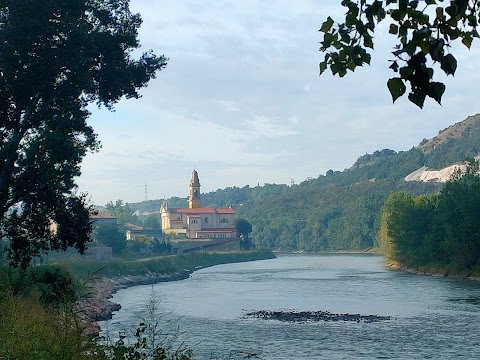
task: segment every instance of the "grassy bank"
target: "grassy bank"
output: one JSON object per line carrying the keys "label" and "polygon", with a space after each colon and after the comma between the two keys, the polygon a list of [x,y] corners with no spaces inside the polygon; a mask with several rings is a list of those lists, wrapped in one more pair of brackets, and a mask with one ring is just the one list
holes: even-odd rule
{"label": "grassy bank", "polygon": [[202,268],[222,264],[260,260],[272,259],[276,256],[270,251],[241,251],[237,252],[196,252],[185,254],[166,256],[144,260],[129,261],[119,260],[115,260],[107,262],[79,261],[69,262],[61,265],[69,269],[74,276],[78,278],[85,278],[94,273],[100,276],[110,278],[114,278],[122,276],[144,276],[152,274],[167,275],[177,274],[187,272],[191,272],[200,267]]}
{"label": "grassy bank", "polygon": [[63,359],[100,359],[105,360],[146,359],[187,360],[191,359],[188,349],[173,349],[156,339],[154,330],[161,325],[155,322],[142,324],[136,331],[136,342],[129,344],[121,341],[111,344],[100,344],[91,338],[82,334],[83,325],[75,308],[74,304],[82,278],[88,277],[92,275],[114,279],[131,276],[138,277],[156,275],[170,275],[190,273],[196,269],[222,264],[275,258],[275,255],[267,251],[254,251],[252,252],[211,253],[202,252],[156,258],[143,261],[133,261],[117,260],[106,263],[83,261],[75,261],[55,266],[51,265],[31,268],[24,272],[5,267],[0,267],[0,359]]}

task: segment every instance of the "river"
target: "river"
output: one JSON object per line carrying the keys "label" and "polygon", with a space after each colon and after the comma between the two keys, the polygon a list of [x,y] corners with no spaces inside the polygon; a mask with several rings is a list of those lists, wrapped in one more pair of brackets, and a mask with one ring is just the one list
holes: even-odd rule
{"label": "river", "polygon": [[[114,334],[124,328],[134,328],[145,313],[145,308],[154,293],[159,300],[158,306],[167,334],[176,326],[182,331],[178,338],[192,348],[197,359],[216,358],[240,351],[256,354],[262,359],[480,359],[480,284],[476,282],[411,274],[385,267],[382,257],[365,255],[280,255],[277,259],[215,266],[194,272],[189,279],[150,286],[138,286],[118,291],[112,299],[123,306],[110,321],[101,323],[102,330]],[[244,318],[246,312],[260,310],[297,310],[390,316],[390,320],[369,323],[361,322],[340,322],[286,323],[278,321]]]}

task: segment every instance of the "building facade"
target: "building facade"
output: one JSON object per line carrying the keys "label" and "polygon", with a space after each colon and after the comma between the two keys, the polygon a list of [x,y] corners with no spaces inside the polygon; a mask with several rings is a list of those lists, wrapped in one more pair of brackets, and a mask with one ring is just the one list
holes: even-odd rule
{"label": "building facade", "polygon": [[223,239],[236,238],[235,220],[235,211],[231,208],[201,208],[200,185],[197,171],[194,170],[190,182],[189,191],[188,208],[169,208],[167,202],[164,201],[160,209],[162,232],[165,234],[173,234],[188,239]]}

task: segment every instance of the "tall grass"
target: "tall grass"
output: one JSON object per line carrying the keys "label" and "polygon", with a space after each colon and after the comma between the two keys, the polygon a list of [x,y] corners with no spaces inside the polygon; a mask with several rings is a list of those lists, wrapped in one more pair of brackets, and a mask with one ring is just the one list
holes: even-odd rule
{"label": "tall grass", "polygon": [[0,359],[52,360],[61,359],[97,359],[93,352],[89,352],[94,347],[82,335],[74,314],[67,308],[57,311],[46,308],[39,299],[32,297],[15,296],[15,297],[4,298],[0,307]]}
{"label": "tall grass", "polygon": [[112,344],[99,344],[92,339],[82,335],[82,326],[74,309],[74,303],[79,294],[79,279],[89,277],[100,270],[100,275],[107,277],[132,276],[141,276],[153,274],[166,275],[179,274],[192,271],[199,267],[206,267],[220,264],[274,258],[272,252],[251,252],[211,253],[194,253],[163,257],[146,261],[114,261],[104,264],[85,261],[77,261],[59,266],[46,266],[30,268],[26,272],[6,267],[0,267],[0,360],[81,360],[85,359],[120,360],[139,359],[186,360],[191,358],[191,352],[186,348],[172,348],[172,343],[166,343],[158,340],[160,326],[155,317],[155,301],[147,313],[149,317],[139,325],[135,333],[136,341],[131,344],[122,341]]}

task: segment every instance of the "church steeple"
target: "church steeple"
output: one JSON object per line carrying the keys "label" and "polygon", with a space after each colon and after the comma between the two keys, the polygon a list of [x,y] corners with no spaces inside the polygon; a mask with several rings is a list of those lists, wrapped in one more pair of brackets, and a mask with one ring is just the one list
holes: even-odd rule
{"label": "church steeple", "polygon": [[201,207],[200,194],[200,184],[197,171],[193,169],[192,176],[190,182],[190,188],[188,204],[189,208],[199,208]]}

